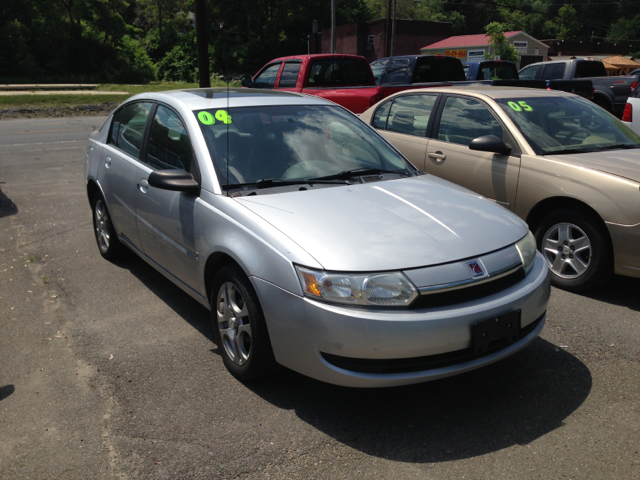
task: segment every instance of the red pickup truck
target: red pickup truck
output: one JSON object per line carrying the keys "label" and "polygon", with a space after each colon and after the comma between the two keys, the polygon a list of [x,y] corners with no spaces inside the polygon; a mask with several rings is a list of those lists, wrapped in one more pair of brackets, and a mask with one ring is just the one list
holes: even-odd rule
{"label": "red pickup truck", "polygon": [[302,55],[276,58],[266,65],[251,79],[246,77],[242,81],[242,85],[251,88],[273,89],[306,93],[333,101],[357,114],[363,112],[383,98],[382,87],[376,85],[372,72],[366,59],[362,56],[333,54],[317,54],[315,55]]}

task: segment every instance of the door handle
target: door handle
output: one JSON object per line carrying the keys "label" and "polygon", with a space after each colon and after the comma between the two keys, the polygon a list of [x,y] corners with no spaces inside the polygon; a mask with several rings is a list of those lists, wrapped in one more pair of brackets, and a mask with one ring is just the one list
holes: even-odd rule
{"label": "door handle", "polygon": [[145,179],[141,179],[137,186],[142,193],[147,193],[147,192],[149,185],[147,180]]}
{"label": "door handle", "polygon": [[112,160],[110,156],[109,158],[108,155],[105,159],[105,166],[106,168],[110,168]]}
{"label": "door handle", "polygon": [[428,157],[436,159],[439,162],[441,162],[445,160],[447,156],[440,151],[435,151],[437,152],[428,153]]}

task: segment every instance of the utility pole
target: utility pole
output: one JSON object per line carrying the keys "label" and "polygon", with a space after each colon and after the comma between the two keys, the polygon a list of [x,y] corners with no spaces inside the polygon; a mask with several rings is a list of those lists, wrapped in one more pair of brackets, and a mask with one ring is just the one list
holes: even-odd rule
{"label": "utility pole", "polygon": [[384,53],[384,57],[390,56],[389,52],[390,34],[391,26],[390,22],[391,16],[391,10],[392,0],[388,0],[387,5],[387,9],[385,27],[385,36]]}
{"label": "utility pole", "polygon": [[391,43],[390,48],[390,56],[394,56],[395,52],[394,43],[395,45],[396,27],[396,6],[397,0],[393,0],[393,4],[392,13],[393,17],[392,24]]}
{"label": "utility pole", "polygon": [[336,53],[336,20],[335,22],[336,14],[336,3],[335,5],[336,0],[331,0],[331,52],[332,54]]}
{"label": "utility pole", "polygon": [[211,86],[210,81],[209,64],[208,41],[206,17],[206,0],[195,0],[195,24],[196,30],[197,52],[199,87],[202,88],[208,88]]}

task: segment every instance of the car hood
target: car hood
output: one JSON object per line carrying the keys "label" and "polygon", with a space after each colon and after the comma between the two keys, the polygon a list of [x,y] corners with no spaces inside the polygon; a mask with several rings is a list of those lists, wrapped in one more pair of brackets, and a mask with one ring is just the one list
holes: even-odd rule
{"label": "car hood", "polygon": [[547,155],[546,158],[556,161],[576,164],[629,179],[640,183],[640,149],[628,149],[626,150],[607,150],[599,152],[559,155]]}
{"label": "car hood", "polygon": [[290,238],[317,260],[326,270],[351,271],[378,271],[406,269],[444,263],[477,256],[510,245],[524,236],[528,230],[526,224],[504,208],[462,188],[451,188],[447,182],[426,175],[412,178],[373,183],[236,198],[238,202],[271,224]]}

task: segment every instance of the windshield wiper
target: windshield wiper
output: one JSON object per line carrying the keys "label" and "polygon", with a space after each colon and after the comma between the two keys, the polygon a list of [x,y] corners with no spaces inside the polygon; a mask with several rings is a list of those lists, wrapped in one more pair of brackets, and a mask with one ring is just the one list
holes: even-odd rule
{"label": "windshield wiper", "polygon": [[633,149],[640,148],[640,145],[636,144],[614,144],[610,145],[607,145],[599,148],[599,150],[604,150],[623,149]]}
{"label": "windshield wiper", "polygon": [[592,149],[576,148],[572,148],[574,149],[569,149],[550,151],[544,153],[543,155],[555,155],[568,154],[587,153],[591,153],[597,151],[597,150]]}
{"label": "windshield wiper", "polygon": [[375,174],[388,173],[397,174],[403,176],[410,176],[406,171],[396,170],[392,170],[377,168],[362,167],[364,168],[359,168],[350,170],[346,170],[335,174],[313,178],[308,180],[311,181],[325,180],[342,179],[348,179],[357,176],[371,175]]}
{"label": "windshield wiper", "polygon": [[221,185],[222,190],[227,190],[235,188],[250,187],[254,187],[259,189],[264,188],[295,185],[329,184],[349,184],[345,179],[345,181],[322,179],[308,179],[292,180],[270,179],[262,179],[255,182]]}

